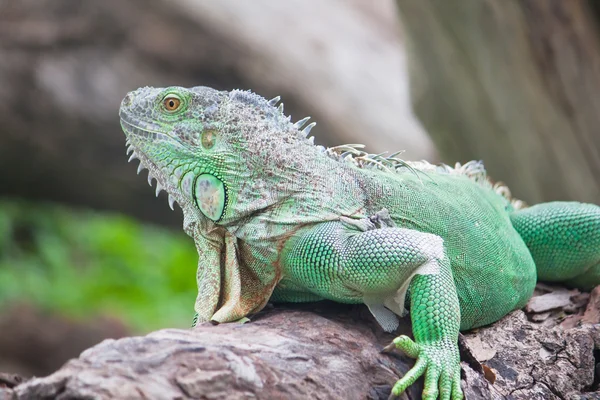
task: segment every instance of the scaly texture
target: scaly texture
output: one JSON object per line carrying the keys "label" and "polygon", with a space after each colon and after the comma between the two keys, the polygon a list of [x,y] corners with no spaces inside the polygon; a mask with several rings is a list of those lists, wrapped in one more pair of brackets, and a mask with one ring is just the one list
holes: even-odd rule
{"label": "scaly texture", "polygon": [[228,322],[238,320],[262,309],[268,300],[298,302],[325,299],[351,303],[365,303],[384,329],[392,332],[398,325],[398,315],[405,313],[405,296],[409,293],[415,342],[402,335],[392,344],[417,359],[415,367],[394,385],[393,394],[397,395],[425,373],[424,399],[462,399],[457,338],[459,329],[468,329],[491,323],[526,303],[533,291],[537,278],[536,267],[545,280],[565,280],[579,288],[600,284],[600,206],[576,203],[548,203],[528,208],[521,202],[512,198],[506,186],[491,184],[480,161],[452,167],[404,161],[396,155],[367,154],[360,145],[346,145],[325,149],[306,137],[315,123],[307,125],[308,117],[293,124],[283,113],[283,104],[243,91],[221,92],[207,87],[171,88],[143,88],[128,94],[121,104],[120,117],[132,158],[140,158],[140,167],[149,169],[149,183],[156,177],[157,192],[167,190],[171,207],[176,200],[184,212],[184,229],[194,240],[199,254],[198,285],[194,324],[200,321]]}

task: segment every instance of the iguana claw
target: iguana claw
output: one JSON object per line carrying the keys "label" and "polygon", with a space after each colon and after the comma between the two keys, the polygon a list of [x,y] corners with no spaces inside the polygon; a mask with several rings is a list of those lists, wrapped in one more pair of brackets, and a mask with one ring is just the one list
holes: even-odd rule
{"label": "iguana claw", "polygon": [[381,353],[389,353],[396,349],[396,346],[394,342],[391,343],[383,348],[381,351]]}
{"label": "iguana claw", "polygon": [[425,373],[425,381],[422,399],[427,400],[434,400],[439,398],[443,400],[463,400],[463,394],[460,384],[460,362],[457,345],[447,340],[434,341],[427,343],[416,343],[407,336],[403,335],[398,337],[383,350],[395,347],[403,351],[407,356],[418,359],[415,364],[393,387],[389,399],[393,399],[400,395],[421,376]]}

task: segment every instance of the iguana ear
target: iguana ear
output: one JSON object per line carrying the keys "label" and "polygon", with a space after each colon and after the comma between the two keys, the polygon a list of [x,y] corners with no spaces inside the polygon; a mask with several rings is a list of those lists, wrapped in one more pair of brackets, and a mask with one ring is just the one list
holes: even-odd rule
{"label": "iguana ear", "polygon": [[204,215],[215,223],[220,220],[224,213],[227,201],[227,192],[225,184],[218,178],[210,174],[205,173],[196,177],[194,173],[190,171],[183,176],[180,185],[182,193],[192,200]]}
{"label": "iguana ear", "polygon": [[201,174],[196,180],[194,191],[194,195],[196,204],[201,211],[206,217],[215,222],[221,219],[225,209],[226,201],[226,188],[222,181],[210,174]]}

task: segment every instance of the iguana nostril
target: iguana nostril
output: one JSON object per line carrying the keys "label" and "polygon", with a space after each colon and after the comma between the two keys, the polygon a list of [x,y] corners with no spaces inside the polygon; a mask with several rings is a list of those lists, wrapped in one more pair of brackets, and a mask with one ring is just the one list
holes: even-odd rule
{"label": "iguana nostril", "polygon": [[122,105],[123,107],[127,107],[131,105],[133,100],[133,96],[132,93],[128,93],[125,97],[122,102]]}

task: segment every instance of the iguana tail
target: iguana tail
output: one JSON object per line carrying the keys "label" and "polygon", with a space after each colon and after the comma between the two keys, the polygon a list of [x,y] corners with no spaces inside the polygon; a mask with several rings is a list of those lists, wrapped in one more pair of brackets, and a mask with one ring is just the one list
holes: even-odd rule
{"label": "iguana tail", "polygon": [[538,279],[542,281],[559,281],[581,289],[588,290],[600,284],[600,206],[589,204],[573,202],[552,202],[544,203],[520,210],[516,210],[511,213],[511,220],[514,227],[525,242],[531,253],[537,267]]}

